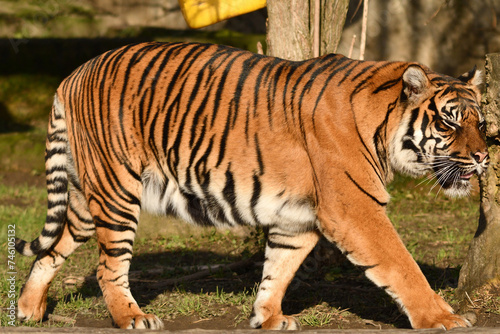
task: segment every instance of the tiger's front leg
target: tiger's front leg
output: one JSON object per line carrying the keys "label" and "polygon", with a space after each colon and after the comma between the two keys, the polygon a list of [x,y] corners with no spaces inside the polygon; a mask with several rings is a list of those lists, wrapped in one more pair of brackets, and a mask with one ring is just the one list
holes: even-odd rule
{"label": "tiger's front leg", "polygon": [[[338,247],[345,251],[349,260],[355,264],[366,268],[365,275],[377,285],[385,290],[399,305],[402,311],[408,316],[413,328],[438,328],[449,329],[457,327],[471,327],[469,321],[462,317],[453,313],[452,307],[433,291],[419,267],[407,250],[385,213],[385,207],[367,197],[358,201],[355,209],[346,210],[332,209],[332,207],[320,208],[318,215],[322,231],[327,238],[337,243]],[[338,203],[342,203],[341,199]]]}
{"label": "tiger's front leg", "polygon": [[301,264],[317,243],[319,239],[319,234],[316,230],[299,234],[295,234],[275,228],[271,228],[268,235],[268,239],[265,252],[265,261],[263,271],[263,276],[254,305],[250,321],[250,325],[254,328],[259,328],[275,330],[293,330],[301,328],[299,323],[294,317],[283,315],[281,307],[282,300],[285,294],[287,288]]}

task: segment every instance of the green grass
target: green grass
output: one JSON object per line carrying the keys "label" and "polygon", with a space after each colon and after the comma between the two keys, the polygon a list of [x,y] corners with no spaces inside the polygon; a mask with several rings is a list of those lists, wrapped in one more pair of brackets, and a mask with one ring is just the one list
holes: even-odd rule
{"label": "green grass", "polygon": [[327,302],[324,302],[309,308],[302,311],[298,318],[302,326],[317,327],[322,327],[328,325],[334,321],[334,320],[338,323],[349,322],[348,318],[352,318],[352,314],[347,310],[329,306]]}
{"label": "green grass", "polygon": [[416,261],[441,267],[455,267],[460,266],[465,257],[470,242],[476,229],[479,215],[479,195],[477,189],[473,192],[472,196],[465,198],[449,198],[437,193],[438,189],[430,190],[435,182],[419,184],[422,180],[414,180],[406,177],[398,176],[390,186],[389,191],[392,197],[388,209],[389,217],[400,234],[404,242]]}
{"label": "green grass", "polygon": [[109,313],[104,302],[102,298],[100,298],[93,296],[86,296],[79,292],[69,292],[69,295],[66,295],[64,299],[58,302],[53,312],[58,315],[74,318],[78,315],[79,316],[85,316],[92,317],[98,319],[103,319],[109,317]]}
{"label": "green grass", "polygon": [[[0,240],[0,262],[5,269],[7,269],[8,251],[8,241],[7,243],[8,230],[15,226],[16,237],[21,235],[27,238],[32,238],[39,234],[44,220],[46,208],[45,201],[45,190],[29,186],[7,187],[0,183],[0,235],[3,237]],[[15,263],[15,293],[17,299],[25,275],[31,264],[32,260],[16,253],[10,260]],[[7,277],[12,275],[7,275],[7,270],[0,270],[4,274],[0,274],[0,308],[7,308],[12,298],[8,298],[10,287],[7,283]],[[0,312],[0,322],[2,326],[6,326],[8,320],[6,312]]]}
{"label": "green grass", "polygon": [[181,288],[177,288],[167,295],[160,295],[147,306],[143,308],[145,312],[151,312],[159,316],[164,319],[172,320],[179,316],[190,316],[194,315],[202,319],[217,317],[225,315],[229,307],[236,307],[238,312],[234,317],[235,325],[249,318],[253,303],[255,299],[257,287],[256,286],[252,289],[239,292],[225,292],[217,287],[215,291],[211,292],[204,292],[202,288],[196,292],[191,292]]}

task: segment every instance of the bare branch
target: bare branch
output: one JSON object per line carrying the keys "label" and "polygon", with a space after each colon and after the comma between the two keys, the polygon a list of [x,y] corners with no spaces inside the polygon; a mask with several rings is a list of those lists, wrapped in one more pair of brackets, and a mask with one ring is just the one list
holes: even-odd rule
{"label": "bare branch", "polygon": [[359,60],[364,60],[364,56],[366,44],[366,33],[367,27],[368,9],[368,5],[369,1],[368,0],[364,0],[363,7],[362,29],[361,33],[360,48]]}

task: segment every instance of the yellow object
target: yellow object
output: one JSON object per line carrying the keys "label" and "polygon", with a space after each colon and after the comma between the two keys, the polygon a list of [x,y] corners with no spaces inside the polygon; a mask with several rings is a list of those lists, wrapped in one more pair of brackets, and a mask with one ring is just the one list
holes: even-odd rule
{"label": "yellow object", "polygon": [[186,21],[191,28],[199,28],[207,26],[229,18],[257,10],[266,6],[266,0],[178,0],[181,10]]}

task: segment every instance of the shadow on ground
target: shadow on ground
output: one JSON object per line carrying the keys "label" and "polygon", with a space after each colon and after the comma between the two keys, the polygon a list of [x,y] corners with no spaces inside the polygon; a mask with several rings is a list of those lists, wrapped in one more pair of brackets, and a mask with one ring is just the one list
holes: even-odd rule
{"label": "shadow on ground", "polygon": [[[363,270],[352,265],[346,259],[332,266],[320,264],[315,270],[311,270],[310,261],[306,260],[287,291],[283,304],[284,314],[298,314],[311,307],[321,304],[326,304],[337,309],[346,310],[365,321],[365,328],[373,328],[374,324],[383,328],[410,328],[410,323],[387,294],[365,278]],[[216,272],[206,277],[160,288],[153,287],[168,279],[182,277],[188,274],[180,271],[158,274],[148,274],[148,270],[164,266],[191,266],[221,263],[232,263],[244,260],[243,256],[230,256],[209,252],[184,250],[179,251],[143,254],[133,257],[131,272],[143,271],[144,273],[131,282],[132,293],[141,307],[145,307],[161,294],[166,296],[179,290],[196,294],[220,291],[239,293],[245,291],[250,291],[261,281],[262,266],[247,266],[232,272]],[[457,268],[441,268],[425,265],[422,268],[432,287],[444,288],[449,287],[456,287]],[[99,297],[101,293],[95,279],[91,278],[76,292],[85,297]],[[199,327],[196,317],[187,320],[183,317],[169,321],[169,329],[179,329]],[[231,328],[232,324],[231,318],[225,320],[226,325],[220,317],[212,320],[218,324],[213,328]],[[250,258],[255,262],[263,262],[263,253],[258,253]],[[51,313],[55,306],[55,301],[50,301],[48,312]],[[86,318],[84,326],[92,326],[92,319]],[[95,326],[103,327],[103,320],[95,320]],[[248,321],[244,320],[241,328],[246,328]],[[185,324],[186,320],[195,324],[191,326]],[[111,321],[108,321],[106,326],[111,326]],[[342,328],[351,328],[345,324]],[[332,270],[335,274],[332,280]],[[70,294],[64,298],[71,298]]]}

